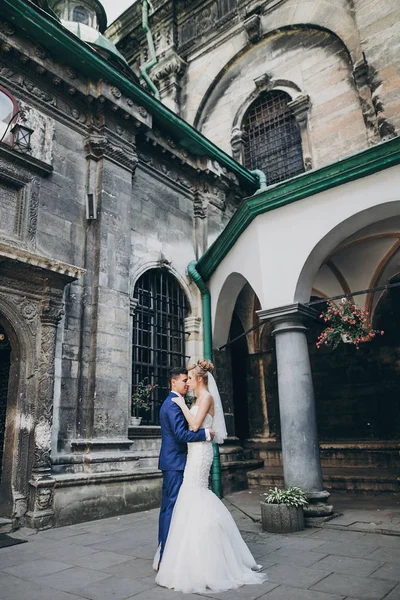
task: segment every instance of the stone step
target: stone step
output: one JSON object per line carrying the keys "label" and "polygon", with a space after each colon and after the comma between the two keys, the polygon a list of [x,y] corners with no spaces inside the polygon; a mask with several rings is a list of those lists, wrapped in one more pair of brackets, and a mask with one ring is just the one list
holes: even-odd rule
{"label": "stone step", "polygon": [[13,522],[11,519],[5,518],[1,518],[0,516],[0,533],[2,533],[4,534],[12,532],[13,526]]}
{"label": "stone step", "polygon": [[[361,440],[352,442],[341,441],[337,442],[320,442],[320,448],[321,464],[322,468],[326,467],[349,468],[377,468],[395,470],[400,470],[400,441],[394,441],[378,440],[370,441]],[[246,442],[246,448],[251,450],[255,457],[258,456],[264,460],[264,464],[269,467],[277,467],[282,466],[282,457],[280,444],[271,442],[266,443]]]}
{"label": "stone step", "polygon": [[[323,469],[323,475],[324,487],[328,490],[353,492],[400,492],[400,481],[399,472],[395,470],[387,470],[367,468],[339,468],[327,467]],[[269,468],[258,469],[247,473],[248,480],[250,488],[263,487],[283,487],[283,470],[279,467],[267,467]]]}

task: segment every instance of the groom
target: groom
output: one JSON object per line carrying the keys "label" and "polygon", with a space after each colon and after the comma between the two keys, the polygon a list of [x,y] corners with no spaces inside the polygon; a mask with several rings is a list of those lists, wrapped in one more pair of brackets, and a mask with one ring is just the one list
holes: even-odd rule
{"label": "groom", "polygon": [[188,373],[185,368],[177,367],[172,369],[169,373],[171,392],[163,403],[160,410],[160,420],[162,441],[158,467],[163,473],[162,500],[159,518],[159,532],[158,539],[160,546],[160,563],[168,535],[172,514],[183,479],[183,472],[185,467],[187,454],[187,443],[208,441],[212,440],[214,433],[208,429],[200,429],[196,432],[189,431],[187,422],[180,408],[172,399],[177,396],[185,396],[188,388]]}

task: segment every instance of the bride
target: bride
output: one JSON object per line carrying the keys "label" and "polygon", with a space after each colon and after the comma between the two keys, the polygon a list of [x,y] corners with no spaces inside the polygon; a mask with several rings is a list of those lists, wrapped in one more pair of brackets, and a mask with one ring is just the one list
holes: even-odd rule
{"label": "bride", "polygon": [[[257,565],[250,551],[243,540],[231,515],[225,506],[208,487],[209,474],[213,458],[212,442],[196,442],[188,444],[188,455],[182,483],[173,513],[168,536],[156,580],[159,585],[186,593],[220,592],[236,588],[244,584],[259,584],[267,579],[266,575],[258,572],[261,567]],[[182,396],[172,399],[180,407],[192,431],[196,431],[201,428],[212,428],[215,433],[214,442],[222,444],[227,435],[221,401],[215,381],[211,373],[213,366],[209,360],[199,360],[197,364],[188,367],[188,387],[195,393],[196,401],[189,411]],[[158,565],[158,552],[153,563]]]}

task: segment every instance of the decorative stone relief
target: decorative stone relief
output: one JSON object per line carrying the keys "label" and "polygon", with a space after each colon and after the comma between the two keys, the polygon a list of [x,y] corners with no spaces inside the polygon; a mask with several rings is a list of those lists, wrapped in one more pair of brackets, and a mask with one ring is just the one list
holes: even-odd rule
{"label": "decorative stone relief", "polygon": [[35,249],[36,244],[36,236],[40,180],[17,164],[13,164],[3,159],[0,154],[0,241],[5,240],[12,245],[23,248]]}
{"label": "decorative stone relief", "polygon": [[126,168],[131,171],[135,170],[138,160],[138,156],[133,150],[131,145],[118,145],[111,140],[104,134],[91,134],[86,137],[84,145],[87,158],[98,160],[105,157],[118,165]]}

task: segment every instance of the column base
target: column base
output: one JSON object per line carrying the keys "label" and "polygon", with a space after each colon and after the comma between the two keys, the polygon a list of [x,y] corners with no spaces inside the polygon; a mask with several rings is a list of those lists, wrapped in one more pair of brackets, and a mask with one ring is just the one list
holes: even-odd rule
{"label": "column base", "polygon": [[328,504],[327,501],[330,495],[330,493],[325,490],[310,492],[306,492],[309,503],[308,505],[304,507],[304,515],[306,519],[325,519],[333,514],[333,506]]}
{"label": "column base", "polygon": [[50,475],[34,475],[30,483],[30,504],[33,508],[26,513],[25,518],[27,526],[37,530],[42,530],[54,527],[54,510],[53,506],[55,481]]}

